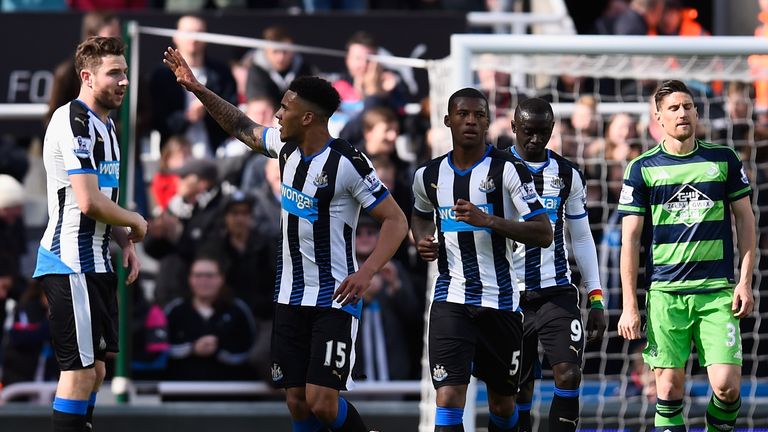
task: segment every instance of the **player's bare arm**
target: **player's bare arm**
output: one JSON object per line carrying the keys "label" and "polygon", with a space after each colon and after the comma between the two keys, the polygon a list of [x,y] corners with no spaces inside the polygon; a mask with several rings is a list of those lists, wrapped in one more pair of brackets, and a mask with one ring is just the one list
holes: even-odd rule
{"label": "player's bare arm", "polygon": [[755,218],[749,197],[744,197],[730,204],[735,220],[737,239],[737,247],[739,252],[740,264],[740,274],[739,281],[734,290],[734,295],[732,309],[736,318],[743,318],[751,314],[754,306],[754,302],[752,290],[752,274],[754,266],[756,241],[755,232]]}
{"label": "player's bare arm", "polygon": [[178,50],[169,47],[164,54],[163,62],[175,75],[179,84],[188,91],[192,92],[200,100],[211,115],[224,130],[256,151],[264,153],[265,144],[262,138],[265,127],[254,122],[238,108],[220,97],[200,83],[196,78]]}
{"label": "player's bare arm", "polygon": [[140,269],[140,262],[137,255],[133,241],[129,238],[129,234],[123,227],[113,226],[112,229],[112,237],[122,249],[122,266],[129,271],[126,279],[127,284],[131,284],[137,279]]}
{"label": "player's bare arm", "polygon": [[370,255],[357,271],[344,280],[334,294],[334,299],[344,305],[357,303],[362,297],[363,293],[369,288],[373,275],[381,269],[390,260],[401,244],[407,234],[408,226],[405,216],[392,197],[390,194],[368,213],[382,224],[378,243]]}
{"label": "player's bare arm", "polygon": [[619,335],[630,340],[641,338],[640,327],[640,316],[637,301],[637,280],[639,261],[639,255],[644,218],[643,216],[625,215],[622,221],[622,240],[620,262],[620,271],[622,286],[623,309],[618,325]]}
{"label": "player's bare arm", "polygon": [[439,246],[434,237],[436,227],[433,218],[426,218],[417,214],[414,212],[411,218],[411,232],[419,254],[424,261],[435,261],[438,257]]}
{"label": "player's bare arm", "polygon": [[543,214],[537,215],[528,220],[522,222],[505,219],[485,213],[472,203],[460,198],[452,209],[455,213],[456,220],[464,222],[474,226],[489,228],[495,232],[503,236],[527,245],[542,247],[547,247],[553,242],[553,234],[549,218]]}
{"label": "player's bare arm", "polygon": [[82,213],[91,218],[103,223],[115,226],[131,228],[128,239],[137,242],[143,240],[147,230],[147,221],[139,214],[124,209],[112,201],[99,191],[97,176],[92,174],[74,174],[69,176],[77,203]]}

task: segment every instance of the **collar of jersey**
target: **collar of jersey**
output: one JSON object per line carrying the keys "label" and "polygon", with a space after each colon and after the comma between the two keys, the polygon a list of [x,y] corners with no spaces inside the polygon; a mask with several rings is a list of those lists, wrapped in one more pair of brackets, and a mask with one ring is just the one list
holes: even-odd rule
{"label": "collar of jersey", "polygon": [[698,151],[699,147],[699,141],[697,138],[694,142],[694,148],[689,152],[685,154],[673,154],[667,151],[664,145],[664,141],[660,142],[661,151],[665,154],[672,157],[681,158],[685,158],[689,157],[693,155]]}
{"label": "collar of jersey", "polygon": [[108,131],[111,130],[111,122],[104,123],[101,119],[98,114],[89,107],[86,103],[79,99],[75,99],[75,101],[79,103],[84,107],[86,108],[86,110],[92,113],[94,117],[104,124]]}
{"label": "collar of jersey", "polygon": [[544,164],[540,167],[536,168],[531,166],[525,159],[520,156],[516,150],[515,146],[512,146],[510,151],[519,159],[523,162],[530,172],[537,173],[542,171],[550,164],[551,158],[551,153],[550,149],[547,149],[547,159]]}
{"label": "collar of jersey", "polygon": [[470,172],[484,160],[488,155],[492,149],[492,146],[486,144],[486,150],[482,157],[475,163],[470,167],[464,170],[460,170],[452,163],[453,150],[450,151],[448,155],[448,162],[449,166],[453,169],[456,174],[460,176],[463,176]]}
{"label": "collar of jersey", "polygon": [[309,162],[315,157],[323,153],[330,145],[335,139],[336,138],[331,137],[322,149],[321,149],[317,152],[311,155],[305,156],[304,156],[300,146],[298,149],[304,162]]}

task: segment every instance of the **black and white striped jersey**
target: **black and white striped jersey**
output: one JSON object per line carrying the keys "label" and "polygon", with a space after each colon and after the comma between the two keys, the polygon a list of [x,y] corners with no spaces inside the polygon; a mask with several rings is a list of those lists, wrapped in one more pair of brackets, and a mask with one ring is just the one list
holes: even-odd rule
{"label": "black and white striped jersey", "polygon": [[54,111],[45,135],[43,149],[43,161],[47,176],[48,223],[40,244],[34,278],[47,274],[104,273],[113,271],[110,261],[109,247],[111,226],[88,217],[82,213],[77,203],[69,176],[73,174],[90,174],[98,176],[99,191],[116,203],[118,194],[120,163],[120,151],[114,125],[110,118],[106,125],[83,101],[75,100]]}
{"label": "black and white striped jersey", "polygon": [[363,304],[343,306],[333,300],[333,293],[346,277],[357,270],[355,250],[355,232],[361,206],[369,211],[381,202],[389,193],[377,176],[369,159],[344,140],[331,139],[323,149],[314,155],[303,155],[297,143],[281,143],[278,129],[266,128],[263,135],[266,156],[279,159],[281,178],[281,237],[277,260],[277,271],[275,301],[280,304],[340,308],[359,318]]}
{"label": "black and white striped jersey", "polygon": [[537,195],[529,172],[523,163],[509,153],[489,146],[483,158],[469,169],[459,170],[452,163],[452,152],[433,160],[417,170],[413,186],[415,201],[413,210],[423,217],[435,218],[439,245],[438,268],[439,274],[435,286],[434,301],[443,301],[509,310],[518,310],[519,293],[512,264],[513,241],[486,228],[477,227],[455,220],[455,213],[451,209],[459,198],[467,200],[486,212],[505,219],[528,219],[545,212]]}
{"label": "black and white striped jersey", "polygon": [[[542,163],[531,163],[523,161],[530,172],[537,192],[541,198],[552,225],[553,233],[553,242],[546,248],[517,244],[514,255],[514,265],[517,273],[518,283],[524,290],[535,290],[545,288],[572,285],[566,240],[565,227],[567,220],[581,219],[587,217],[586,202],[586,184],[583,176],[576,165],[554,152],[548,150],[548,160]],[[513,146],[512,153],[519,157]],[[593,288],[599,287],[599,281],[594,281],[598,286]]]}

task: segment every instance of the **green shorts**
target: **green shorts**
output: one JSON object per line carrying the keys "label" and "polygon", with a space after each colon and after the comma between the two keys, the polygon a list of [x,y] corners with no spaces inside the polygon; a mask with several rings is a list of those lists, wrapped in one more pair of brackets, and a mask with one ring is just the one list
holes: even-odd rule
{"label": "green shorts", "polygon": [[691,345],[694,341],[699,357],[699,363],[703,367],[713,364],[727,364],[742,365],[741,339],[738,319],[734,317],[731,307],[733,298],[733,288],[710,293],[694,294],[677,294],[656,290],[647,291],[647,344],[643,352],[644,361],[652,368],[684,368],[691,353]]}

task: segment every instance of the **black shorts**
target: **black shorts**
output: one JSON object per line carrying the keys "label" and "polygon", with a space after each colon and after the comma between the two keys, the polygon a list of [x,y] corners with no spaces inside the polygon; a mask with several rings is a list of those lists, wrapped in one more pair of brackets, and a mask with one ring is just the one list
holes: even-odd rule
{"label": "black shorts", "polygon": [[49,274],[40,278],[40,284],[44,291],[49,305],[49,318],[52,344],[61,371],[78,370],[93,367],[95,360],[105,360],[107,352],[118,352],[118,308],[116,295],[117,279],[114,273],[77,273],[73,274]]}
{"label": "black shorts", "polygon": [[341,390],[348,390],[353,384],[351,374],[355,359],[355,343],[358,327],[358,319],[346,312],[339,309],[276,304],[272,335],[272,377],[273,385],[280,388],[304,387],[308,383]]}
{"label": "black shorts", "polygon": [[471,374],[484,381],[489,388],[502,395],[513,395],[517,393],[519,379],[522,333],[522,315],[518,312],[446,302],[434,302],[431,307],[429,326],[429,359],[433,385],[437,388],[448,385],[468,385]]}
{"label": "black shorts", "polygon": [[577,288],[571,285],[524,292],[521,296],[521,306],[524,316],[523,357],[521,383],[526,383],[540,376],[538,361],[538,344],[540,341],[545,354],[550,365],[566,362],[581,365],[583,356],[584,344],[584,331],[579,304],[579,293]]}

